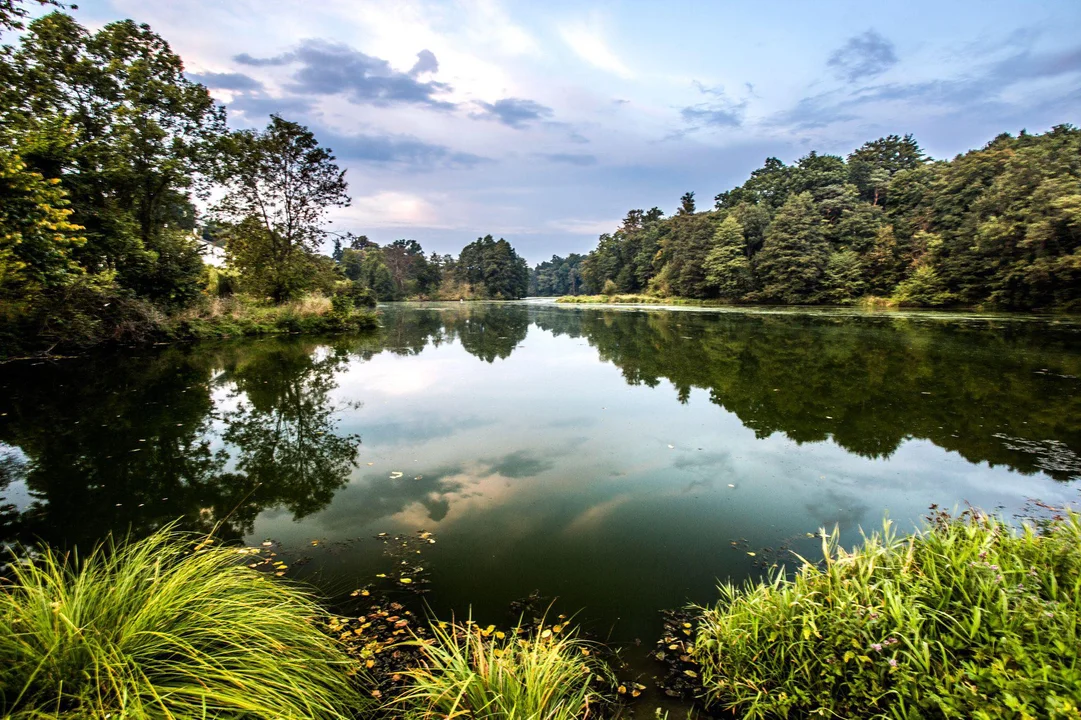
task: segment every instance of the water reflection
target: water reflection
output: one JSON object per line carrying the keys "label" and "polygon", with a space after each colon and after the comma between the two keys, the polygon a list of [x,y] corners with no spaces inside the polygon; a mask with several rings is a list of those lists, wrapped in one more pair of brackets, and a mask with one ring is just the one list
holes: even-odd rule
{"label": "water reflection", "polygon": [[[999,501],[1020,472],[1068,483],[1081,475],[1081,345],[1076,324],[995,319],[944,320],[929,316],[637,311],[516,304],[385,307],[382,330],[369,336],[221,343],[5,368],[0,390],[0,491],[10,502],[0,509],[3,537],[80,545],[115,530],[144,534],[177,517],[202,530],[221,523],[221,534],[353,535],[375,524],[455,526],[462,557],[484,554],[458,582],[463,588],[589,584],[603,565],[633,564],[604,589],[632,594],[655,573],[671,571],[675,555],[707,590],[716,576],[746,571],[747,558],[716,560],[731,538],[758,534],[764,544],[828,523],[853,529],[891,507],[920,508],[932,501]],[[684,533],[687,547],[678,547],[672,533]]]}

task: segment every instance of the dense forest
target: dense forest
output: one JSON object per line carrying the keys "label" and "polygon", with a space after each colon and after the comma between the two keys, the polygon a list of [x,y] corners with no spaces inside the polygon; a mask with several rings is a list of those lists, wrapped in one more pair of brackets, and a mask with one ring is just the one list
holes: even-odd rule
{"label": "dense forest", "polygon": [[659,209],[629,211],[618,230],[601,236],[597,247],[585,257],[554,258],[534,269],[534,286],[538,295],[635,293],[756,303],[845,304],[873,296],[900,305],[1081,309],[1081,130],[1062,124],[1043,134],[1000,135],[982,148],[943,162],[929,159],[912,136],[888,136],[867,143],[845,157],[810,153],[791,166],[771,157],[743,185],[717,195],[712,210],[698,212],[693,192],[685,193],[676,214],[666,218]]}
{"label": "dense forest", "polygon": [[[25,5],[12,0],[0,3],[0,33],[16,40],[0,47],[0,344],[2,348],[92,344],[99,341],[160,339],[164,318],[215,319],[223,314],[214,301],[241,296],[225,313],[266,316],[262,305],[314,308],[337,321],[312,326],[321,329],[344,329],[355,307],[404,298],[518,298],[528,292],[529,268],[508,242],[487,236],[465,246],[458,257],[425,255],[418,242],[403,240],[381,247],[363,237],[330,232],[328,213],[351,203],[344,171],[308,128],[275,115],[264,129],[230,130],[225,111],[204,86],[186,77],[183,62],[149,26],[125,19],[92,31],[80,25],[59,2],[44,1],[55,10],[30,22]],[[228,266],[219,272],[204,265],[198,237],[224,247]],[[315,293],[324,303],[297,304]],[[300,328],[294,317],[282,327],[292,332]],[[333,244],[333,257],[323,254]]]}

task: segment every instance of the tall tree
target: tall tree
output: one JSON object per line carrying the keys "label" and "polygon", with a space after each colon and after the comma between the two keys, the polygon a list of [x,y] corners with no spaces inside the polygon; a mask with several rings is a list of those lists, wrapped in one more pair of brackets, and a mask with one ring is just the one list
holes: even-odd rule
{"label": "tall tree", "polygon": [[129,20],[111,23],[91,34],[66,14],[55,12],[32,21],[7,65],[11,81],[4,92],[0,117],[30,168],[49,178],[60,178],[70,197],[73,221],[84,227],[87,240],[77,256],[90,271],[116,269],[121,283],[155,300],[186,302],[197,292],[202,268],[194,242],[184,243],[175,231],[194,227],[190,194],[200,189],[214,161],[216,144],[224,131],[224,110],[212,100],[206,88],[185,78],[182,61],[150,27]]}
{"label": "tall tree", "polygon": [[730,213],[718,226],[713,237],[713,247],[707,255],[704,262],[707,282],[721,297],[736,300],[740,299],[752,289],[752,274],[742,227],[734,215]]}
{"label": "tall tree", "polygon": [[819,212],[809,191],[793,196],[781,207],[769,228],[763,248],[756,258],[755,272],[762,286],[759,296],[762,300],[773,302],[798,303],[811,301],[818,289],[829,255],[829,245],[824,236]]}
{"label": "tall tree", "polygon": [[230,262],[240,270],[253,286],[279,302],[294,296],[306,288],[312,277],[312,257],[320,248],[327,234],[325,223],[329,208],[349,206],[345,173],[335,164],[334,154],[319,145],[312,132],[305,127],[274,115],[264,131],[240,130],[230,138],[221,177],[229,190],[217,207],[223,217],[236,223],[227,245]]}

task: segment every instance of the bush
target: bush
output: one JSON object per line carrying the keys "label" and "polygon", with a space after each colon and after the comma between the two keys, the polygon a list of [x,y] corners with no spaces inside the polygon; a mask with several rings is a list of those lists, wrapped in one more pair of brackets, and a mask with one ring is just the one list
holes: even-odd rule
{"label": "bush", "polygon": [[613,683],[607,667],[592,659],[592,646],[560,626],[539,626],[531,633],[521,626],[505,637],[502,632],[492,634],[492,626],[484,630],[473,624],[432,623],[433,641],[416,641],[425,657],[422,667],[408,672],[410,687],[394,704],[404,706],[408,717],[438,720],[463,716],[477,720],[575,720],[593,715],[604,702],[602,690]]}
{"label": "bush", "polygon": [[345,675],[351,664],[335,641],[318,629],[314,621],[322,613],[305,592],[239,564],[237,549],[213,548],[205,541],[193,547],[191,539],[164,530],[147,539],[127,544],[101,546],[82,561],[47,550],[35,563],[13,563],[14,584],[0,593],[0,716],[14,720],[46,718],[201,718],[352,718],[361,701]]}
{"label": "bush", "polygon": [[722,585],[719,605],[701,609],[702,621],[694,649],[709,703],[755,718],[797,715],[854,718],[1080,718],[1081,694],[1081,516],[1071,513],[1038,532],[1028,526],[1018,533],[996,519],[971,510],[956,518],[939,513],[925,531],[900,540],[886,522],[885,532],[865,538],[863,546],[848,553],[838,548],[836,532],[824,541],[822,566],[807,564],[790,580],[779,572],[771,581],[738,588]]}

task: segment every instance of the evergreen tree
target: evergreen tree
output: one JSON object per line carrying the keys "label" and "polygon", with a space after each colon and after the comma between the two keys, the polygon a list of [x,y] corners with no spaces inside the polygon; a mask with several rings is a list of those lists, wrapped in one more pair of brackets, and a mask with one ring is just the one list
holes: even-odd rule
{"label": "evergreen tree", "polygon": [[755,271],[762,288],[758,295],[759,299],[769,302],[800,303],[812,301],[819,287],[829,254],[829,246],[823,232],[821,219],[810,192],[793,196],[781,207],[769,228],[763,248],[756,258]]}
{"label": "evergreen tree", "polygon": [[736,300],[740,299],[752,289],[752,276],[742,227],[734,215],[730,214],[719,225],[713,236],[713,247],[707,255],[704,263],[707,281],[711,287],[715,288],[720,297]]}

